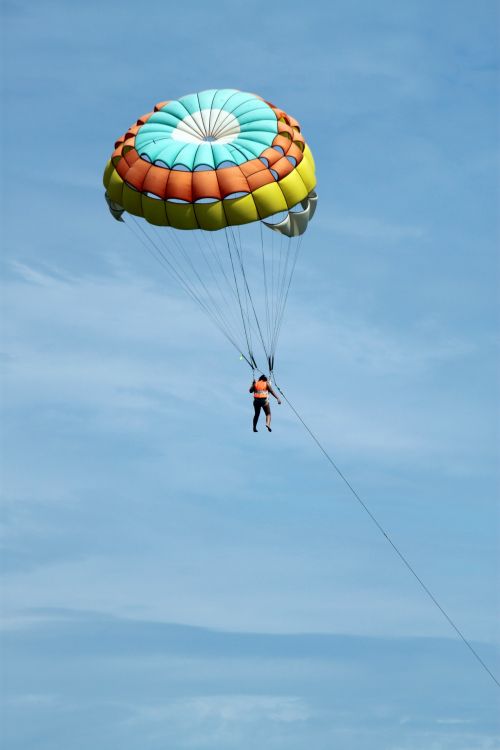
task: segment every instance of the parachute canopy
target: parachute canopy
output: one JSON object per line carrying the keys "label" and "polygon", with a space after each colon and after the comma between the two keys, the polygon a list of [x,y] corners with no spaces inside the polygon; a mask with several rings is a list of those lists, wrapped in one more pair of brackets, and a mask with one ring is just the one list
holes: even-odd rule
{"label": "parachute canopy", "polygon": [[252,367],[257,369],[254,343],[259,340],[265,353],[269,370],[273,371],[274,355],[290,286],[302,238],[315,211],[317,198],[314,160],[296,119],[256,95],[231,89],[213,89],[156,104],[153,111],[142,116],[117,140],[103,177],[108,206],[114,218],[125,222],[140,242],[200,306]]}
{"label": "parachute canopy", "polygon": [[[108,199],[116,206],[153,224],[185,229],[219,230],[229,225],[239,225],[261,220],[292,208],[302,203],[308,219],[311,212],[309,202],[315,198],[314,190],[316,183],[313,157],[303,137],[297,120],[255,95],[230,89],[219,89],[192,94],[173,101],[161,102],[154,107],[154,111],[140,117],[115,144],[115,149],[105,169],[104,180]],[[285,233],[303,233],[307,222],[282,225]]]}

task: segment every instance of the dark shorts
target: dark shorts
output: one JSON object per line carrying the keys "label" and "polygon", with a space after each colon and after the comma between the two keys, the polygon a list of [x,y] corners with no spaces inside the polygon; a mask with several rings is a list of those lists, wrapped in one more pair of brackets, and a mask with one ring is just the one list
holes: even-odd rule
{"label": "dark shorts", "polygon": [[266,415],[270,414],[270,407],[268,399],[260,398],[254,398],[254,408],[255,414],[257,417],[260,413],[261,408]]}

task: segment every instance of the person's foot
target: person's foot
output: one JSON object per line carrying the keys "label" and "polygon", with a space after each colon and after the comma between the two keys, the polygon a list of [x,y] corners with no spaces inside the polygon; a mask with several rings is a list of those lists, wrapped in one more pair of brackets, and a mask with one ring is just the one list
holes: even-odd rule
{"label": "person's foot", "polygon": [[268,425],[266,425],[268,431],[271,432],[272,432],[272,430],[270,426]]}
{"label": "person's foot", "polygon": [[253,431],[254,432],[258,432],[258,431],[254,426]]}

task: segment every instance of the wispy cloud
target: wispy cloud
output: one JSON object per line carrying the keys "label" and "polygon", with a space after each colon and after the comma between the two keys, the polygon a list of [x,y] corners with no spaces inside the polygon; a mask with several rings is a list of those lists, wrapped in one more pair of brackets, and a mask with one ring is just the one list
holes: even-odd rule
{"label": "wispy cloud", "polygon": [[25,693],[8,697],[4,695],[3,702],[8,709],[15,709],[19,708],[28,710],[33,708],[38,709],[54,709],[55,707],[64,705],[64,700],[59,696],[42,693]]}
{"label": "wispy cloud", "polygon": [[[461,659],[461,645],[447,639],[371,639],[309,634],[292,635],[224,632],[164,623],[111,618],[96,613],[43,612],[47,619],[6,635],[8,668],[15,668],[21,682],[30,684],[37,673],[38,692],[16,691],[6,704],[8,737],[15,731],[26,741],[32,728],[42,735],[46,727],[62,727],[68,719],[74,728],[86,725],[86,742],[105,733],[110,742],[137,739],[151,747],[218,747],[246,750],[259,746],[300,750],[308,741],[325,750],[334,742],[353,750],[368,742],[373,749],[430,747],[456,749],[493,747],[495,727],[489,716],[495,699],[480,677],[470,672],[468,661]],[[439,723],[443,716],[458,717],[460,709],[466,726]],[[112,663],[120,675],[118,682],[102,679]],[[19,722],[20,712],[31,710],[32,727]],[[425,689],[430,680],[439,688],[435,696]],[[76,678],[68,684],[68,673]],[[85,711],[77,709],[85,702]]]}
{"label": "wispy cloud", "polygon": [[186,699],[174,701],[167,705],[141,707],[129,722],[135,724],[157,722],[181,722],[188,725],[194,722],[198,725],[215,721],[225,723],[241,723],[269,721],[289,723],[305,721],[310,718],[312,714],[303,698],[292,696],[266,695],[232,695],[218,695],[196,696]]}

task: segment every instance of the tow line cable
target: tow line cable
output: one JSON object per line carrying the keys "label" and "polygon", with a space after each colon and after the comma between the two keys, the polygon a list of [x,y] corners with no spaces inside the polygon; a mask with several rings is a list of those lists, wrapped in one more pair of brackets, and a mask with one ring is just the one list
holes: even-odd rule
{"label": "tow line cable", "polygon": [[[500,682],[486,664],[452,619],[438,601],[414,569],[406,557],[392,540],[389,535],[343,473],[319,440],[284,393],[274,379],[274,384],[283,398],[302,425],[354,497],[374,524],[390,545],[394,551],[408,570],[413,576],[427,595],[442,614],[478,662],[491,678],[500,689]],[[271,377],[275,376],[271,371]]]}

